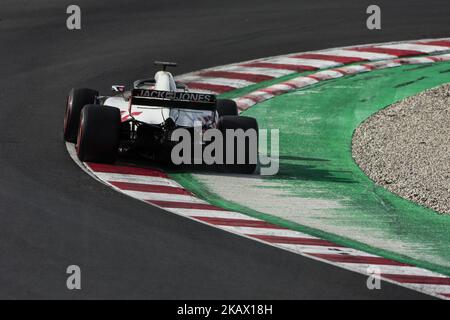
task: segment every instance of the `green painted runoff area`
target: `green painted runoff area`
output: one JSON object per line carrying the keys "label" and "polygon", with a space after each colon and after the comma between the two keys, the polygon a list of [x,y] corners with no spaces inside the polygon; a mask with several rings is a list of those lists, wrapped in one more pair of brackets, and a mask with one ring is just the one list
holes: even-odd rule
{"label": "green painted runoff area", "polygon": [[[413,255],[405,255],[401,248],[389,251],[353,238],[351,233],[343,237],[278,217],[274,214],[265,214],[231,201],[227,201],[210,192],[206,186],[195,180],[190,173],[174,172],[170,175],[202,198],[212,203],[300,231],[305,232],[345,245],[450,275],[450,216],[440,215],[431,210],[401,198],[378,186],[364,174],[352,159],[351,148],[352,134],[360,123],[379,110],[406,97],[414,95],[424,90],[450,82],[450,63],[437,63],[422,65],[411,65],[369,72],[327,81],[282,95],[258,104],[248,110],[243,114],[257,118],[260,128],[280,129],[280,169],[277,175],[262,178],[276,182],[277,189],[282,188],[285,195],[338,201],[343,207],[329,209],[334,224],[354,230],[381,230],[389,235],[386,240],[398,238],[416,250],[426,250],[428,259],[424,260],[418,259]],[[247,91],[237,90],[225,95],[229,97],[238,96]]]}

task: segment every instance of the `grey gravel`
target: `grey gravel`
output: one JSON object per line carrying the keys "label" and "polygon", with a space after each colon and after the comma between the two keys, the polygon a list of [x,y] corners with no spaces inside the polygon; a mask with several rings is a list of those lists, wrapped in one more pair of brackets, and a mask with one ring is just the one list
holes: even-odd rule
{"label": "grey gravel", "polygon": [[352,143],[353,158],[363,171],[373,180],[390,191],[402,197],[418,203],[441,213],[450,214],[450,83],[440,87],[431,89],[403,100],[384,109],[373,115],[359,126],[355,131]]}

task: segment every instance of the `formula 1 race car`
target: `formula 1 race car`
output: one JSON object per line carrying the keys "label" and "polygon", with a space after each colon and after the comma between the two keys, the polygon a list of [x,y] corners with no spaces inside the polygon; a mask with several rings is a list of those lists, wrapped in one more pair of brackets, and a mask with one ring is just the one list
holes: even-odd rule
{"label": "formula 1 race car", "polygon": [[[235,145],[230,148],[229,139],[234,141],[236,137],[227,136],[226,131],[234,130],[258,132],[258,125],[254,118],[239,115],[236,103],[232,100],[218,99],[212,94],[189,91],[187,86],[174,80],[172,74],[165,69],[170,66],[176,66],[176,63],[166,62],[155,62],[155,65],[162,66],[163,71],[157,71],[154,78],[135,81],[131,90],[122,85],[112,85],[113,96],[101,96],[98,91],[84,88],[71,90],[68,96],[64,124],[64,139],[68,142],[75,143],[77,155],[81,161],[105,163],[114,163],[119,154],[137,154],[151,159],[171,162],[170,155],[177,142],[173,140],[172,135],[176,129],[184,128],[193,136],[195,127],[201,122],[201,132],[211,129],[218,129],[223,135],[222,148],[219,153],[223,160],[216,161],[227,171],[251,173],[255,170],[257,161],[257,140],[245,139],[244,154],[239,155]],[[203,149],[214,140],[200,142]]]}

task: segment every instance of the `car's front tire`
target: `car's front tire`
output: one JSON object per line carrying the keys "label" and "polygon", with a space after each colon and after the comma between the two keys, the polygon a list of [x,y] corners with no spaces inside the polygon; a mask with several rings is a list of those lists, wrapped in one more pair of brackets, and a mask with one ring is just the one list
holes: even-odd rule
{"label": "car's front tire", "polygon": [[[255,118],[244,116],[232,116],[230,115],[219,118],[218,128],[222,133],[224,144],[223,157],[224,155],[224,164],[221,168],[226,172],[250,174],[256,171],[258,155],[258,125]],[[244,150],[238,150],[236,140],[232,141],[227,137],[227,129],[231,129],[235,131],[241,129],[245,132],[252,133],[253,140],[250,138],[245,140],[244,146]],[[233,163],[226,163],[227,155],[231,150],[233,148],[234,157],[233,158]],[[238,163],[238,152],[243,152],[245,159],[244,163]]]}
{"label": "car's front tire", "polygon": [[71,89],[67,98],[66,109],[64,121],[64,139],[69,142],[75,143],[76,142],[80,119],[81,111],[85,105],[95,103],[95,100],[99,93],[95,90],[84,88],[79,89]]}
{"label": "car's front tire", "polygon": [[114,163],[117,157],[120,131],[120,110],[114,107],[94,105],[87,105],[81,110],[80,124],[77,137],[76,149],[78,157],[81,161],[87,162],[110,163]]}

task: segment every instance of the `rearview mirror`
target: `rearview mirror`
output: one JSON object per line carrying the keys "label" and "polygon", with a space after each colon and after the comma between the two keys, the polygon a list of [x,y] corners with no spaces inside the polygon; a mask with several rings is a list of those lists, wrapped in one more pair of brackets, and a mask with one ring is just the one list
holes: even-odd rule
{"label": "rearview mirror", "polygon": [[113,91],[111,92],[118,93],[123,93],[125,90],[125,86],[123,85],[112,85],[111,90]]}

